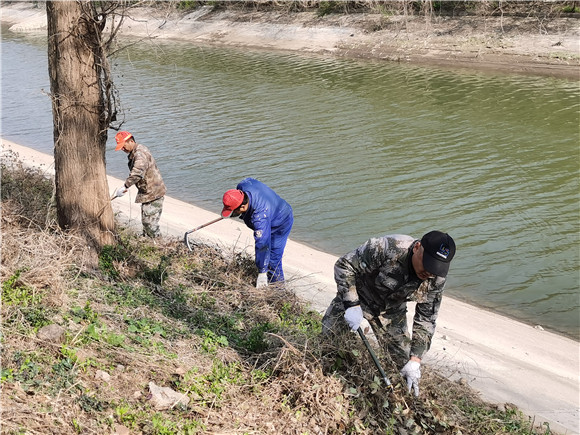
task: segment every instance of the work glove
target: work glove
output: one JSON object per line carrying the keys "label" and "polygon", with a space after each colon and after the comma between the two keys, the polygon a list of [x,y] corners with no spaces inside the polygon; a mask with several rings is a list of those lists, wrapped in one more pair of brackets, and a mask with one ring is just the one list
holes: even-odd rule
{"label": "work glove", "polygon": [[256,288],[268,287],[268,280],[267,273],[265,272],[263,273],[259,273],[257,279],[256,284]]}
{"label": "work glove", "polygon": [[[371,326],[367,319],[365,319],[364,316],[359,326],[365,334],[372,334],[374,337]],[[375,336],[375,340],[376,342],[376,338]]]}
{"label": "work glove", "polygon": [[346,321],[351,329],[353,331],[357,331],[360,326],[363,319],[363,312],[361,307],[358,305],[346,309],[344,316]]}
{"label": "work glove", "polygon": [[408,391],[411,392],[412,387],[414,391],[414,395],[418,397],[419,393],[419,381],[421,377],[420,364],[418,361],[409,360],[405,365],[401,371],[401,375],[405,377],[407,383]]}
{"label": "work glove", "polygon": [[128,190],[129,189],[124,186],[117,188],[115,192],[115,197],[122,197]]}

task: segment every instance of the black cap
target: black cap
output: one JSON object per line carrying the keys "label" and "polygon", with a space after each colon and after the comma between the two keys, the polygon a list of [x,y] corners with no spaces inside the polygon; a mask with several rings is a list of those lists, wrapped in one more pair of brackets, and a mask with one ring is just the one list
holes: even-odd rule
{"label": "black cap", "polygon": [[454,256],[456,251],[455,242],[448,234],[438,231],[431,231],[423,236],[421,240],[421,245],[424,249],[423,256],[423,266],[426,271],[434,275],[442,277],[446,277],[449,269],[450,263]]}

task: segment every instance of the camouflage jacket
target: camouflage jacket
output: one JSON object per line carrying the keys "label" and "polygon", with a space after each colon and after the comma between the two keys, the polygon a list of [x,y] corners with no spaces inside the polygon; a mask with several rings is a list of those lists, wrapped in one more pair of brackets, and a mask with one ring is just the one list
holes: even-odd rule
{"label": "camouflage jacket", "polygon": [[409,301],[416,301],[411,348],[411,354],[420,357],[430,348],[431,340],[435,330],[436,320],[440,306],[446,278],[438,277],[422,281],[415,274],[411,261],[413,246],[419,241],[405,235],[388,235],[378,238],[372,238],[355,250],[338,259],[335,265],[334,272],[339,295],[342,299],[345,309],[360,304],[364,312],[376,317],[388,311],[390,307],[394,308]]}
{"label": "camouflage jacket", "polygon": [[138,194],[135,201],[137,203],[147,203],[165,196],[166,189],[160,172],[152,155],[147,147],[141,144],[137,144],[128,156],[128,165],[130,170],[130,174],[124,184],[126,188],[135,185],[138,189]]}

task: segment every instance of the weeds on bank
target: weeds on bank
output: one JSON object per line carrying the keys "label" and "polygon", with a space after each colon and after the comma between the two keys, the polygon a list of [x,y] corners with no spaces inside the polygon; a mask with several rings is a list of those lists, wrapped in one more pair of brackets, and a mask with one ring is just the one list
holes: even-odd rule
{"label": "weeds on bank", "polygon": [[[253,286],[255,271],[252,259],[243,254],[226,253],[214,247],[197,245],[191,253],[178,240],[162,239],[155,243],[121,229],[118,244],[102,250],[97,271],[84,268],[78,261],[85,247],[50,224],[52,184],[21,167],[13,170],[2,164],[2,183],[8,178],[11,188],[2,191],[3,225],[2,286],[4,328],[2,338],[2,420],[5,433],[111,433],[116,424],[144,434],[249,433],[326,434],[429,434],[552,434],[548,426],[538,426],[511,407],[503,411],[482,401],[469,387],[452,382],[427,369],[423,373],[421,399],[410,396],[395,370],[385,364],[395,388],[391,393],[382,385],[370,356],[355,335],[347,333],[328,340],[321,336],[320,314],[310,310],[288,290],[257,291]],[[149,400],[149,382],[185,394],[190,402],[159,410]],[[58,324],[65,333],[60,341],[39,340],[35,334],[46,324]],[[25,248],[34,239],[34,249]],[[39,200],[28,201],[30,194]]]}
{"label": "weeds on bank", "polygon": [[[493,15],[500,16],[513,14],[541,18],[555,17],[579,12],[580,8],[572,2],[563,1],[537,2],[506,1],[500,2],[494,0],[460,1],[437,1],[433,0],[417,1],[409,1],[403,0],[395,1],[373,0],[362,1],[324,0],[317,1],[307,0],[277,1],[252,1],[234,2],[227,0],[182,0],[166,5],[151,1],[149,5],[156,7],[167,7],[188,13],[202,7],[211,7],[213,11],[231,10],[255,12],[266,11],[293,12],[302,12],[313,11],[320,17],[332,14],[385,13],[396,15],[412,15],[430,17],[437,16],[448,16],[471,15],[488,16]],[[139,6],[145,4],[140,1]]]}

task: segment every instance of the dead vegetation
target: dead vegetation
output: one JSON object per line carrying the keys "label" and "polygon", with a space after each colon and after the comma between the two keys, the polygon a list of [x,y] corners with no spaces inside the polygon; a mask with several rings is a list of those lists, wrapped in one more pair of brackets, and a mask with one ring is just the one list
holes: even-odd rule
{"label": "dead vegetation", "polygon": [[[42,173],[2,160],[2,320],[2,433],[102,434],[107,433],[178,434],[495,434],[552,434],[547,425],[537,425],[514,408],[500,409],[484,402],[468,386],[449,381],[426,367],[419,399],[408,394],[398,374],[384,364],[395,388],[391,391],[383,385],[371,358],[357,336],[349,333],[330,341],[321,336],[320,315],[307,307],[288,290],[257,291],[252,285],[255,273],[252,258],[222,252],[210,246],[198,245],[190,253],[179,240],[164,239],[154,242],[120,230],[117,246],[107,246],[99,256],[99,269],[88,269],[82,261],[84,248],[80,239],[61,232],[54,224],[51,196],[52,184]],[[153,403],[150,382],[183,394],[183,400],[161,408]],[[48,325],[58,325],[62,333],[49,338],[39,333]]]}
{"label": "dead vegetation", "polygon": [[199,20],[212,20],[226,12],[234,22],[252,22],[261,21],[279,24],[292,23],[300,13],[313,13],[311,22],[300,22],[307,27],[320,25],[341,27],[347,24],[354,28],[360,28],[370,33],[395,27],[407,32],[412,31],[421,26],[426,31],[437,31],[438,27],[449,22],[457,23],[454,34],[472,30],[459,28],[462,26],[486,28],[485,32],[507,35],[519,32],[533,34],[539,33],[546,34],[561,31],[561,26],[574,28],[573,24],[562,24],[568,19],[575,21],[580,17],[580,2],[574,1],[462,1],[406,0],[392,1],[376,0],[354,1],[322,1],[300,0],[286,1],[268,0],[246,1],[198,1],[163,2],[149,1],[136,2],[132,7],[150,7],[168,14],[175,11],[181,14],[187,14],[200,9],[205,9]]}
{"label": "dead vegetation", "polygon": [[[253,12],[268,11],[296,12],[315,11],[321,16],[329,14],[371,14],[375,13],[415,15],[422,16],[454,16],[463,15],[496,16],[504,15],[551,18],[580,13],[580,4],[576,1],[552,1],[548,2],[535,0],[523,1],[495,1],[487,0],[469,1],[461,0],[457,1],[413,0],[352,0],[348,1],[338,0],[315,1],[311,0],[266,0],[238,1],[234,2],[227,0],[195,0],[172,2],[174,4],[160,7],[175,8],[179,10],[189,10],[207,6],[212,7],[215,11],[226,10],[233,10]],[[159,7],[158,2],[152,1],[135,2],[134,6],[152,6]]]}

